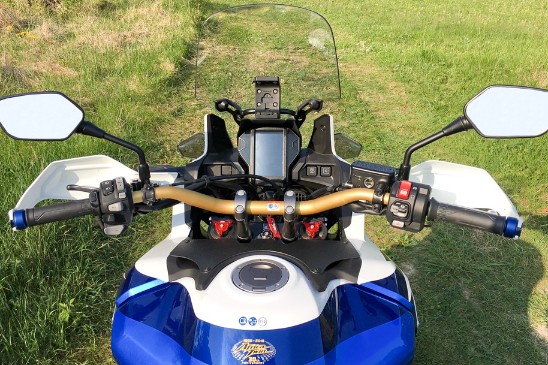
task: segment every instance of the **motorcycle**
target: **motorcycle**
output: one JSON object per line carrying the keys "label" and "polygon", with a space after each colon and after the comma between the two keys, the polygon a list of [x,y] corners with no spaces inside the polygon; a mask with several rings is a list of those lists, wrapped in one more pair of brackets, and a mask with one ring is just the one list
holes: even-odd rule
{"label": "motorcycle", "polygon": [[[195,135],[177,145],[182,154],[195,159],[185,166],[149,166],[142,148],[105,132],[85,119],[84,111],[73,101],[59,92],[41,92],[8,96],[0,99],[0,122],[4,131],[16,140],[63,140],[76,133],[104,139],[136,152],[140,163],[136,171],[106,156],[89,156],[53,162],[44,169],[9,213],[9,223],[16,230],[93,214],[105,235],[112,236],[123,234],[136,216],[166,209],[172,209],[172,229],[169,235],[139,259],[126,274],[117,295],[112,328],[112,353],[119,364],[410,364],[414,357],[415,334],[419,325],[413,294],[407,277],[364,233],[364,215],[384,215],[391,227],[411,232],[421,231],[428,222],[444,221],[512,238],[520,237],[523,222],[511,201],[486,170],[440,161],[428,161],[411,166],[413,152],[439,139],[472,129],[487,138],[531,137],[543,135],[548,129],[548,90],[500,85],[487,87],[464,106],[464,113],[444,128],[407,148],[399,168],[363,161],[346,162],[360,153],[361,145],[343,134],[335,134],[333,117],[327,113],[306,124],[309,114],[322,110],[324,103],[341,97],[335,44],[330,26],[322,16],[309,10],[285,5],[247,5],[223,10],[204,20],[197,55],[196,97],[213,103],[218,113],[229,113],[237,129],[235,146],[225,120],[212,113],[204,117],[204,134]],[[282,85],[288,105],[299,105],[295,110],[281,108]],[[303,133],[309,123],[312,130],[307,147],[303,147]],[[46,199],[67,200],[61,203],[35,206]],[[234,100],[242,101],[254,107],[243,110]],[[248,82],[254,80],[253,98]]]}

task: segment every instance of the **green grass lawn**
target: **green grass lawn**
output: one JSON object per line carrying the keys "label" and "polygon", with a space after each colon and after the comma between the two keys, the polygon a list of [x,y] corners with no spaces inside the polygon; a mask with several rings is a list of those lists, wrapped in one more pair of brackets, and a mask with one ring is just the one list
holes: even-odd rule
{"label": "green grass lawn", "polygon": [[[335,126],[365,145],[360,160],[399,166],[407,145],[440,129],[462,113],[463,104],[489,84],[516,84],[548,88],[548,4],[545,0],[476,2],[464,1],[313,1],[286,2],[316,10],[330,21],[337,41],[343,100],[327,109],[335,115]],[[486,140],[470,132],[447,138],[414,154],[413,163],[435,158],[480,167],[490,172],[513,200],[526,222],[522,240],[507,240],[471,230],[438,223],[415,236],[388,228],[384,218],[368,218],[366,231],[408,275],[415,292],[421,324],[417,341],[416,364],[546,364],[548,360],[548,213],[548,137],[523,140]],[[175,149],[177,142],[201,130],[205,108],[194,100],[192,72],[196,26],[207,14],[244,1],[216,2],[193,0],[91,0],[27,1],[10,0],[0,3],[0,96],[26,91],[57,90],[65,93],[85,108],[87,118],[106,130],[143,147],[151,163],[183,164]],[[117,286],[125,269],[170,231],[168,212],[142,218],[130,228],[130,234],[113,240],[102,236],[89,217],[14,234],[6,223],[0,238],[0,364],[111,364],[109,344],[110,322]],[[4,151],[1,155],[0,213],[7,214],[30,183],[53,160],[92,154],[105,154],[135,167],[136,157],[109,143],[76,135],[66,142],[44,143],[14,141],[0,135]]]}

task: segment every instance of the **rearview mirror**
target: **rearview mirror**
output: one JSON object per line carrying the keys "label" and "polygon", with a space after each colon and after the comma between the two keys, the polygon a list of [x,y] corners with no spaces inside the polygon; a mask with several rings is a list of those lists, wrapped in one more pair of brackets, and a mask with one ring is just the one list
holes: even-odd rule
{"label": "rearview mirror", "polygon": [[539,136],[547,132],[548,128],[548,90],[511,86],[496,85],[486,88],[470,101],[464,108],[464,116],[483,137],[499,138],[522,137],[532,137]]}
{"label": "rearview mirror", "polygon": [[61,93],[55,92],[40,92],[38,93],[32,93],[8,96],[0,99],[0,124],[6,133],[15,139],[32,140],[62,140],[66,139],[71,135],[84,119],[84,113],[82,109],[70,99]]}

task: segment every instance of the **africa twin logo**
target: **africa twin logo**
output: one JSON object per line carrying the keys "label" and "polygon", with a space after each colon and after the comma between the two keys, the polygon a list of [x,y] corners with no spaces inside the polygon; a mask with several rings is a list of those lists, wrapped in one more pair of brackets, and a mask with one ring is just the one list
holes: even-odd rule
{"label": "africa twin logo", "polygon": [[244,339],[233,346],[231,350],[232,356],[243,364],[255,364],[259,365],[264,364],[276,355],[276,350],[274,346],[265,340],[259,339]]}

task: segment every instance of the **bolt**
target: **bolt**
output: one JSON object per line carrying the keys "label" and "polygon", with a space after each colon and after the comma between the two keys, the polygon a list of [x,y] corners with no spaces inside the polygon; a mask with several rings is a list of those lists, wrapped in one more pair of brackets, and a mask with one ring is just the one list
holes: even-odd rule
{"label": "bolt", "polygon": [[262,105],[261,104],[259,101],[257,104],[258,107]]}
{"label": "bolt", "polygon": [[262,91],[263,90],[257,89],[257,93],[260,94]]}
{"label": "bolt", "polygon": [[274,102],[273,105],[274,107],[278,107],[278,103],[276,102]]}
{"label": "bolt", "polygon": [[278,89],[273,89],[273,93],[276,94],[278,93]]}

